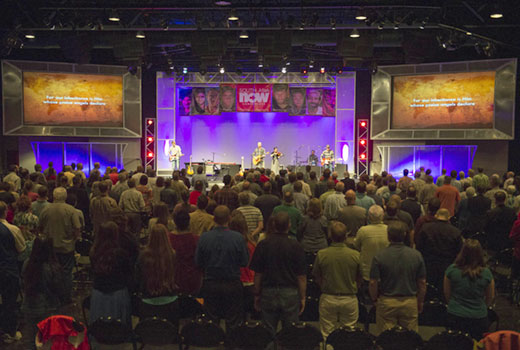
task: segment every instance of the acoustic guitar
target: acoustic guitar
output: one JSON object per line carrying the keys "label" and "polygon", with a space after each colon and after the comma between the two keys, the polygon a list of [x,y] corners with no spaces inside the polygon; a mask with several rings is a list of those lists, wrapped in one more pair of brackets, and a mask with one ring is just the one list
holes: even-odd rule
{"label": "acoustic guitar", "polygon": [[253,163],[255,166],[260,164],[263,160],[268,153],[269,155],[269,152],[267,152],[263,155],[254,156],[253,159]]}

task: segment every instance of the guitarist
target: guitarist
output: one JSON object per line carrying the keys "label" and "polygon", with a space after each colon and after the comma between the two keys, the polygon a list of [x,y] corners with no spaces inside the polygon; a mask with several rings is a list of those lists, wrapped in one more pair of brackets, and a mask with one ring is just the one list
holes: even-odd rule
{"label": "guitarist", "polygon": [[261,168],[265,168],[265,164],[264,157],[270,152],[266,152],[265,148],[262,147],[262,143],[258,141],[257,147],[254,151],[252,155],[253,157],[253,166]]}
{"label": "guitarist", "polygon": [[168,152],[169,158],[169,160],[172,164],[172,170],[179,170],[180,166],[180,158],[185,154],[182,154],[180,146],[176,145],[175,141],[173,140],[172,139],[171,144],[171,145]]}
{"label": "guitarist", "polygon": [[331,170],[333,169],[333,165],[332,164],[334,161],[334,150],[333,152],[330,148],[330,145],[327,145],[325,150],[322,153],[320,159],[321,157],[321,165],[325,167],[327,169]]}

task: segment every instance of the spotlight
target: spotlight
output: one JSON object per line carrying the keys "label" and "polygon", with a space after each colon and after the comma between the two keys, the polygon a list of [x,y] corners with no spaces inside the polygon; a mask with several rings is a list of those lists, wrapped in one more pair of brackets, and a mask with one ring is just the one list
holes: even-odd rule
{"label": "spotlight", "polygon": [[227,6],[231,5],[231,2],[227,1],[215,1],[215,5],[220,6]]}
{"label": "spotlight", "polygon": [[153,137],[148,137],[147,140],[149,143],[153,142]]}
{"label": "spotlight", "polygon": [[341,67],[337,69],[337,73],[340,74],[344,73],[343,72],[343,70]]}
{"label": "spotlight", "polygon": [[367,125],[366,121],[361,121],[360,124],[361,127],[365,128]]}
{"label": "spotlight", "polygon": [[142,31],[138,31],[136,34],[136,38],[140,39],[144,39],[146,37],[144,32]]}
{"label": "spotlight", "polygon": [[359,38],[360,36],[359,31],[357,29],[353,29],[350,35],[348,35],[352,38]]}
{"label": "spotlight", "polygon": [[219,74],[224,74],[225,72],[225,68],[224,67],[220,67],[219,71],[221,73]]}
{"label": "spotlight", "polygon": [[283,73],[281,74],[286,74],[287,72],[287,68],[286,67],[282,67],[281,71]]}
{"label": "spotlight", "polygon": [[394,26],[394,30],[398,30],[399,29],[399,25],[397,22]]}
{"label": "spotlight", "polygon": [[495,19],[499,19],[503,17],[503,14],[498,3],[495,3],[492,8],[490,14],[490,18]]}
{"label": "spotlight", "polygon": [[467,30],[466,35],[471,36],[472,34],[472,32],[468,31]]}
{"label": "spotlight", "polygon": [[237,15],[236,16],[236,11],[233,9],[232,9],[229,16],[228,15],[228,20],[231,21],[238,21],[239,19]]}
{"label": "spotlight", "polygon": [[26,33],[25,36],[26,39],[35,39],[36,37],[34,33],[35,32],[30,31]]}
{"label": "spotlight", "polygon": [[365,153],[361,153],[359,157],[360,157],[361,160],[365,160],[366,158],[366,154]]}
{"label": "spotlight", "polygon": [[154,123],[153,119],[148,119],[147,121],[148,125],[152,125]]}
{"label": "spotlight", "polygon": [[285,64],[287,65],[285,66],[290,66],[291,64],[290,60],[289,62],[288,60]]}
{"label": "spotlight", "polygon": [[336,30],[336,19],[333,17],[331,17],[330,22],[331,28],[332,30]]}
{"label": "spotlight", "polygon": [[244,39],[248,39],[249,37],[247,31],[243,30],[243,32],[242,30],[239,36],[239,38]]}
{"label": "spotlight", "polygon": [[366,140],[365,139],[361,139],[360,142],[361,145],[364,146],[366,145]]}
{"label": "spotlight", "polygon": [[326,70],[325,67],[321,67],[320,69],[320,73],[323,74],[327,71]]}
{"label": "spotlight", "polygon": [[109,21],[115,22],[119,22],[120,20],[120,18],[116,10],[114,8],[111,12],[110,16],[108,17]]}
{"label": "spotlight", "polygon": [[148,152],[147,154],[148,158],[153,158],[154,154],[153,152]]}
{"label": "spotlight", "polygon": [[302,67],[301,69],[301,73],[303,74],[307,74],[308,73],[308,69],[306,67]]}
{"label": "spotlight", "polygon": [[314,62],[312,59],[309,63],[309,69],[315,68],[314,67]]}
{"label": "spotlight", "polygon": [[363,21],[367,19],[367,17],[364,11],[363,10],[359,10],[356,15],[355,18],[356,20]]}
{"label": "spotlight", "polygon": [[258,63],[258,68],[263,68],[263,63],[261,62]]}
{"label": "spotlight", "polygon": [[378,30],[383,30],[384,29],[384,25],[381,23],[382,24],[378,24]]}
{"label": "spotlight", "polygon": [[185,74],[189,73],[188,72],[188,67],[184,66],[182,69],[182,73]]}

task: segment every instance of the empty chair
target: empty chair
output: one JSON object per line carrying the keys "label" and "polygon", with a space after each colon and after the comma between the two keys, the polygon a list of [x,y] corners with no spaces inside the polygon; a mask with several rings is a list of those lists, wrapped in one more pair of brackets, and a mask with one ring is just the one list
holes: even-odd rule
{"label": "empty chair", "polygon": [[420,349],[423,345],[423,341],[419,334],[411,330],[405,329],[401,327],[395,327],[381,333],[376,340],[376,344],[383,350],[415,350]]}
{"label": "empty chair", "polygon": [[234,329],[229,332],[229,338],[233,346],[240,349],[247,350],[259,350],[263,349],[270,343],[274,340],[273,336],[267,326],[266,326],[261,322],[245,322],[238,327]]}
{"label": "empty chair", "polygon": [[225,339],[225,333],[219,325],[209,320],[207,320],[202,317],[194,320],[183,326],[181,330],[181,345],[200,347],[216,347],[222,345]]}
{"label": "empty chair", "polygon": [[332,346],[336,350],[348,350],[352,349],[361,350],[372,350],[374,347],[375,337],[363,330],[358,328],[350,327],[339,327],[330,334],[329,335],[326,340],[326,344]]}
{"label": "empty chair", "polygon": [[284,349],[307,350],[316,349],[322,341],[322,336],[320,331],[316,328],[304,322],[295,323],[281,330],[276,336],[277,349]]}
{"label": "empty chair", "polygon": [[439,301],[428,301],[424,303],[423,312],[419,314],[419,325],[421,326],[442,327],[446,327],[447,308],[446,304]]}
{"label": "empty chair", "polygon": [[313,296],[309,296],[307,297],[306,298],[306,302],[304,312],[300,315],[299,319],[302,321],[309,322],[315,322],[319,321],[319,298],[311,297]]}
{"label": "empty chair", "polygon": [[180,339],[177,326],[165,319],[161,319],[156,317],[148,318],[141,320],[136,326],[134,330],[137,342],[141,343],[143,349],[146,345],[161,346],[178,343]]}
{"label": "empty chair", "polygon": [[105,318],[101,317],[94,321],[89,327],[89,334],[97,343],[107,345],[118,345],[130,343],[133,345],[134,349],[136,349],[136,345],[134,340],[134,336],[131,328],[123,323],[120,319],[114,319],[110,317]]}
{"label": "empty chair", "polygon": [[424,350],[472,350],[474,346],[474,341],[470,336],[459,331],[454,331],[448,330],[435,335],[429,339],[429,340],[425,345]]}

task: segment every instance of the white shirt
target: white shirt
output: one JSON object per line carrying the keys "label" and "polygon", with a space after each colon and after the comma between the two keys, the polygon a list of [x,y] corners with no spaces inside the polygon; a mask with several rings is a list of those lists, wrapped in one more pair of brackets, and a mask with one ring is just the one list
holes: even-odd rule
{"label": "white shirt", "polygon": [[20,229],[16,226],[9,223],[4,219],[0,219],[0,223],[4,224],[9,230],[12,234],[14,238],[15,244],[15,246],[18,252],[19,253],[23,252],[26,248],[26,243],[22,233]]}
{"label": "white shirt", "polygon": [[169,149],[169,155],[175,159],[179,159],[182,153],[181,154],[181,149],[179,145],[174,145],[176,146],[171,146]]}

